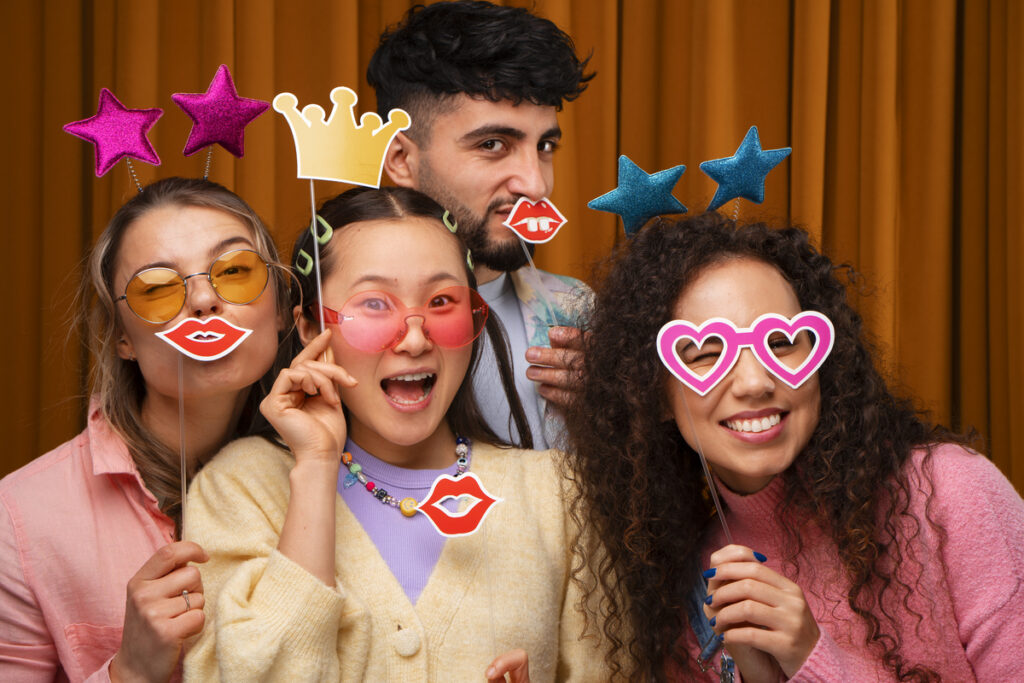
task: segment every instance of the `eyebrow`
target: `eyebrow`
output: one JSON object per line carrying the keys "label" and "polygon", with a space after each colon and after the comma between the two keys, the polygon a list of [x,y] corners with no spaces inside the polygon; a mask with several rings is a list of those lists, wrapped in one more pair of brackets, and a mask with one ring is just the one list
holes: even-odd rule
{"label": "eyebrow", "polygon": [[[233,236],[220,241],[208,250],[208,256],[211,260],[211,264],[214,259],[227,251],[230,251],[229,247],[235,246],[240,244],[250,247],[254,246],[251,240],[243,236]],[[172,270],[176,270],[176,264],[168,261],[155,261],[142,266],[129,277],[129,281],[141,272],[145,270],[156,268],[166,268]]]}
{"label": "eyebrow", "polygon": [[[357,279],[352,285],[353,287],[364,283],[389,284],[397,282],[397,278],[373,274],[367,274]],[[459,281],[458,277],[442,270],[427,278],[423,283],[429,285],[452,280]]]}
{"label": "eyebrow", "polygon": [[[520,129],[499,124],[485,124],[463,135],[459,140],[461,142],[467,142],[485,137],[494,136],[502,136],[509,137],[516,140],[524,140],[527,136],[526,132]],[[547,130],[541,135],[541,139],[561,139],[563,133],[558,125]]]}

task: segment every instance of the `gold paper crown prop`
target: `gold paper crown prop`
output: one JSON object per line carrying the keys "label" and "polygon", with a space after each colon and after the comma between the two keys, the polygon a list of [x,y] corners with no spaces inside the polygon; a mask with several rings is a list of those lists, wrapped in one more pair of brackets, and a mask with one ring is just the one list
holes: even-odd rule
{"label": "gold paper crown prop", "polygon": [[409,128],[411,119],[403,109],[391,109],[386,125],[376,112],[365,112],[357,124],[354,109],[359,96],[349,88],[340,85],[331,91],[330,98],[334,105],[330,117],[325,120],[325,112],[319,105],[309,104],[299,111],[297,98],[291,93],[280,93],[273,99],[273,108],[285,117],[291,129],[295,144],[299,178],[330,180],[377,188],[380,184],[384,157],[393,138],[399,131]]}

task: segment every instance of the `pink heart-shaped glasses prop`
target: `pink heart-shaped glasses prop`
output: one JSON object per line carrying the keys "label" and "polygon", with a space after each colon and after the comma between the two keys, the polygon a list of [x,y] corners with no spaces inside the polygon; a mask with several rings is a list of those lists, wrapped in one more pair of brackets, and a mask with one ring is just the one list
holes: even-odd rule
{"label": "pink heart-shaped glasses prop", "polygon": [[[657,349],[661,361],[674,376],[701,396],[706,395],[725,377],[735,364],[743,347],[749,347],[764,367],[790,387],[796,389],[818,370],[831,351],[834,343],[834,328],[827,316],[815,311],[804,311],[790,319],[778,314],[765,314],[756,319],[749,328],[739,329],[730,321],[720,318],[709,319],[699,326],[684,320],[669,321],[660,329],[657,339]],[[782,332],[792,342],[801,330],[810,330],[815,336],[814,347],[803,362],[795,369],[780,362],[769,346],[769,337],[774,332]],[[699,348],[712,336],[722,339],[723,348],[719,358],[708,372],[702,375],[693,372],[680,358],[676,350],[677,341],[690,338]]]}

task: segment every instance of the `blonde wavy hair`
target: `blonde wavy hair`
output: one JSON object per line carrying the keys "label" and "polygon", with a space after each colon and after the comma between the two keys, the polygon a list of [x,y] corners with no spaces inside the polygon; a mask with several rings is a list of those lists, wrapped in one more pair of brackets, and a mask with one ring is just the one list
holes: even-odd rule
{"label": "blonde wavy hair", "polygon": [[[276,247],[266,226],[252,208],[236,194],[221,185],[204,179],[171,177],[150,184],[117,211],[97,241],[86,262],[78,293],[77,322],[92,356],[91,386],[103,415],[119,436],[124,440],[146,486],[155,496],[162,511],[175,521],[176,529],[180,528],[181,505],[179,460],[177,452],[160,442],[141,420],[141,406],[146,392],[144,379],[137,363],[119,358],[117,344],[123,333],[114,290],[114,270],[124,234],[135,221],[150,211],[160,207],[185,206],[216,209],[236,217],[249,227],[256,251],[270,264],[270,288],[276,298],[278,314],[281,322],[290,320],[287,270],[279,261]],[[250,394],[236,429],[235,437],[263,430],[258,404],[285,362],[282,350],[269,371]]]}

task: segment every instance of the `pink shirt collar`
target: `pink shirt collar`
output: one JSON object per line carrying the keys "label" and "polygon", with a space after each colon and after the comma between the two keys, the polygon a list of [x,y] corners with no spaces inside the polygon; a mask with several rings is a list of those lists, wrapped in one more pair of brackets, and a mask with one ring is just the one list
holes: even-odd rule
{"label": "pink shirt collar", "polygon": [[94,475],[119,474],[129,475],[135,479],[146,498],[157,504],[156,498],[146,486],[130,453],[123,439],[119,437],[101,410],[98,397],[94,396],[90,402],[87,429],[89,440],[93,445],[91,449]]}

